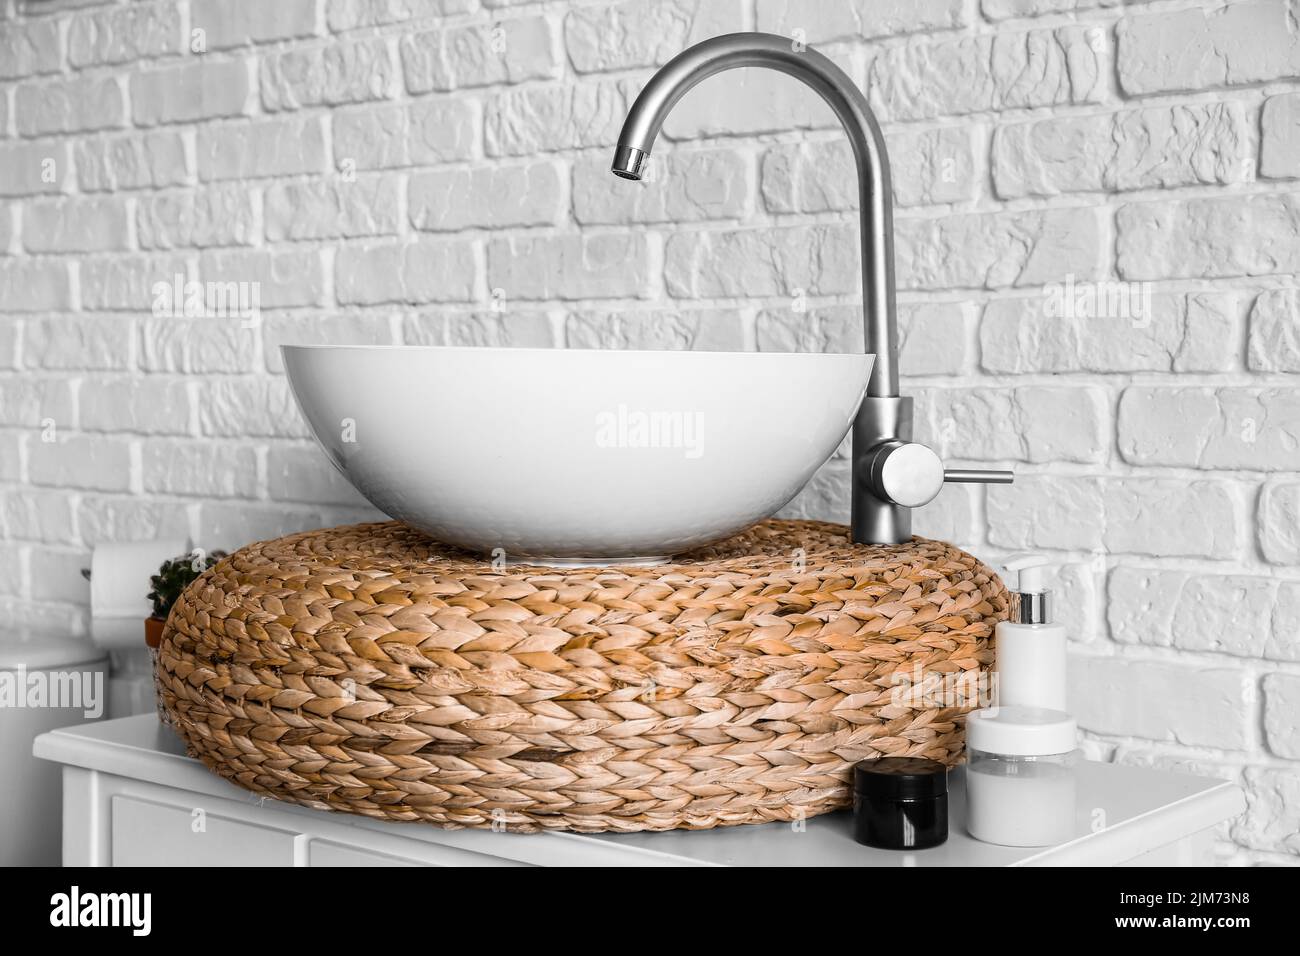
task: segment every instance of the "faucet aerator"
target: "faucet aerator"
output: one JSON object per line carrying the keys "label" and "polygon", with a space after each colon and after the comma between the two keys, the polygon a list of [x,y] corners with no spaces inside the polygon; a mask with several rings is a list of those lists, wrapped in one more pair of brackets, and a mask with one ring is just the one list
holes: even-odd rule
{"label": "faucet aerator", "polygon": [[615,175],[626,180],[641,181],[645,164],[649,158],[649,154],[642,150],[635,147],[625,146],[620,146],[617,150],[611,170]]}

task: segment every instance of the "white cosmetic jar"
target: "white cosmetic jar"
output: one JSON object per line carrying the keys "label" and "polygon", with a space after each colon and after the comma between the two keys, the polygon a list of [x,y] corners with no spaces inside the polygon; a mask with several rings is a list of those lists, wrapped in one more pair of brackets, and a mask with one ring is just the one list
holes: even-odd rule
{"label": "white cosmetic jar", "polygon": [[966,720],[967,745],[966,790],[967,829],[975,839],[998,845],[1024,847],[1050,846],[1065,842],[1076,836],[1076,798],[1077,728],[1074,719],[1062,711],[1025,707],[995,707],[969,713]]}

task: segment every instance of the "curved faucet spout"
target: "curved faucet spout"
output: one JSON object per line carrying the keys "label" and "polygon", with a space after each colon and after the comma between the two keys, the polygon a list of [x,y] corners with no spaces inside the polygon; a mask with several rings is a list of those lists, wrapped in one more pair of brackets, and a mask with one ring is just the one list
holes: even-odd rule
{"label": "curved faucet spout", "polygon": [[735,33],[708,39],[684,51],[661,68],[646,85],[627,114],[618,142],[611,172],[625,179],[639,180],[665,118],[677,101],[700,81],[719,72],[740,67],[766,67],[800,79],[816,91],[840,119],[852,146],[859,184],[865,337],[865,349],[876,356],[866,395],[873,397],[898,396],[897,333],[895,310],[891,181],[887,156],[880,129],[866,101],[854,82],[829,58],[786,37],[761,33]]}
{"label": "curved faucet spout", "polygon": [[783,37],[764,33],[736,33],[705,40],[673,58],[653,76],[630,108],[619,138],[611,171],[625,179],[640,180],[655,140],[669,111],[685,93],[705,78],[731,68],[751,66],[771,68],[802,80],[821,96],[840,120],[853,148],[859,189],[865,347],[876,357],[866,393],[853,425],[852,534],[854,542],[884,544],[907,541],[911,534],[911,509],[932,501],[946,481],[1009,482],[1011,473],[962,469],[946,470],[936,452],[912,441],[912,400],[899,396],[898,337],[895,310],[892,198],[889,164],[881,131],[863,95],[849,77],[827,57]]}

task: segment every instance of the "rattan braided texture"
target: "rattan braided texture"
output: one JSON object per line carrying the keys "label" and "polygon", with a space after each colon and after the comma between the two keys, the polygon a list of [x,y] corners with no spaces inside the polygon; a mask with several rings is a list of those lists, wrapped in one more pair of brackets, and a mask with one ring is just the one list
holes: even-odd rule
{"label": "rattan braided texture", "polygon": [[398,523],[363,524],[302,533],[245,547],[189,586],[170,614],[158,664],[164,700],[189,751],[217,773],[258,794],[318,808],[445,826],[616,831],[698,828],[802,818],[847,805],[850,765],[873,755],[918,755],[952,764],[961,756],[963,707],[898,700],[898,674],[956,675],[992,665],[991,630],[1006,614],[1007,594],[995,574],[975,558],[947,544],[919,538],[899,546],[852,546],[843,525],[772,519],[722,543],[661,566],[585,569],[493,565],[444,546]]}

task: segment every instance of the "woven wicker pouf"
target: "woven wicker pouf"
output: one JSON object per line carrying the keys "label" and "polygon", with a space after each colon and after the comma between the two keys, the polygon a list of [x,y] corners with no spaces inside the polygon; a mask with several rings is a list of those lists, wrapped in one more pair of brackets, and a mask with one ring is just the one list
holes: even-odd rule
{"label": "woven wicker pouf", "polygon": [[850,768],[857,760],[880,755],[918,755],[953,764],[962,754],[961,716],[977,702],[916,691],[989,669],[993,626],[1007,614],[1007,592],[989,567],[950,545],[920,538],[899,546],[854,546],[843,525],[771,519],[723,543],[656,567],[563,569],[532,566],[494,566],[397,523],[366,524],[307,532],[244,547],[189,586],[170,614],[157,665],[163,698],[190,752],[221,776],[264,796],[382,819],[516,830],[630,831],[693,828],[798,819],[848,805]]}

